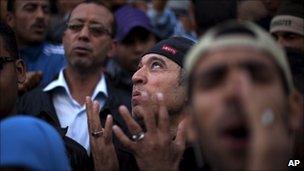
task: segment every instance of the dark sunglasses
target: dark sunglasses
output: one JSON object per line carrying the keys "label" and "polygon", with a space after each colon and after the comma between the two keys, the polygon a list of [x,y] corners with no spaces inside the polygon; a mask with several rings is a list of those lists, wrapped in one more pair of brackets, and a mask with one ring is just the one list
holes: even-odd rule
{"label": "dark sunglasses", "polygon": [[0,70],[2,70],[5,63],[12,62],[16,59],[13,57],[0,56]]}

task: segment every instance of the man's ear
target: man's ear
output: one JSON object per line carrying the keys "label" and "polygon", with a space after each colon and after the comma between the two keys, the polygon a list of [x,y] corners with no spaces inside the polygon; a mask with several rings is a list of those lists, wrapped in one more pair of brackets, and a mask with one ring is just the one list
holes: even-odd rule
{"label": "man's ear", "polygon": [[21,59],[19,59],[15,61],[15,65],[17,74],[17,79],[19,84],[22,84],[26,79],[26,66],[23,60]]}
{"label": "man's ear", "polygon": [[10,27],[14,28],[15,27],[15,23],[14,14],[11,12],[7,12],[6,17],[6,22]]}
{"label": "man's ear", "polygon": [[290,111],[289,116],[289,124],[292,131],[295,131],[300,129],[303,123],[304,115],[304,103],[303,98],[299,92],[295,90],[296,91],[293,91],[289,97],[289,107]]}
{"label": "man's ear", "polygon": [[111,47],[107,54],[107,57],[111,58],[115,56],[116,56],[117,52],[117,41],[115,40],[113,40],[111,44]]}

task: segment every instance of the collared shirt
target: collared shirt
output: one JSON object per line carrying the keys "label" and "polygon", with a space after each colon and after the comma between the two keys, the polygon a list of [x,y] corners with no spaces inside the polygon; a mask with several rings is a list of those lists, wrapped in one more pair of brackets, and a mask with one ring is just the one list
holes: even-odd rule
{"label": "collared shirt", "polygon": [[42,71],[43,77],[40,86],[44,87],[45,86],[53,80],[54,78],[59,72],[66,64],[66,60],[64,54],[63,46],[61,45],[55,45],[47,43],[41,43],[41,44],[24,48],[20,49],[20,53],[21,57],[25,62],[27,66],[27,70],[30,71]]}
{"label": "collared shirt", "polygon": [[[52,99],[61,127],[64,128],[68,127],[66,135],[67,136],[73,139],[83,146],[87,150],[88,154],[90,153],[89,136],[87,121],[87,116],[85,106],[78,103],[72,96],[64,75],[63,69],[59,72],[59,76],[57,80],[55,80],[46,86],[43,91],[47,92],[48,91],[53,91],[53,95]],[[107,91],[106,82],[104,75],[102,75],[91,97],[93,100],[97,100],[100,104],[101,108],[105,105],[106,98],[108,95]]]}

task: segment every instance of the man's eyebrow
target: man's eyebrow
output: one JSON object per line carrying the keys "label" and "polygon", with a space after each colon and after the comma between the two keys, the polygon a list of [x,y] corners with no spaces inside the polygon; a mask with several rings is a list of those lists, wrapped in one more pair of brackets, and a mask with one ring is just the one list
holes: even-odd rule
{"label": "man's eyebrow", "polygon": [[75,21],[84,22],[84,20],[80,18],[71,18],[69,22]]}
{"label": "man's eyebrow", "polygon": [[147,63],[151,63],[151,62],[156,60],[161,62],[162,64],[166,65],[166,64],[165,60],[161,58],[156,56],[153,56],[147,60]]}
{"label": "man's eyebrow", "polygon": [[50,5],[46,4],[42,4],[42,8],[50,8]]}
{"label": "man's eyebrow", "polygon": [[99,24],[103,26],[104,26],[104,24],[100,22],[96,21],[92,20],[94,21],[89,21],[90,24]]}
{"label": "man's eyebrow", "polygon": [[[71,17],[70,22],[72,21],[76,21],[81,22],[83,23],[86,22],[84,19],[80,18],[72,18]],[[101,27],[105,27],[105,25],[103,23],[96,21],[92,20],[94,21],[89,21],[89,24],[97,24],[103,26]]]}
{"label": "man's eyebrow", "polygon": [[34,2],[29,2],[25,4],[24,4],[22,8],[24,8],[28,6],[38,6],[38,4]]}

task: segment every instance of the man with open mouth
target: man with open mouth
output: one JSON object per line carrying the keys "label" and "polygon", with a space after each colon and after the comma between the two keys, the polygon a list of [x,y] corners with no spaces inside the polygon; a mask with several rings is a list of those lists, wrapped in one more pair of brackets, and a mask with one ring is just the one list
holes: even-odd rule
{"label": "man with open mouth", "polygon": [[186,57],[185,66],[188,78],[188,96],[194,122],[200,142],[200,147],[206,166],[214,170],[262,170],[287,169],[288,163],[292,156],[293,138],[292,133],[300,128],[302,121],[301,102],[299,93],[295,91],[289,67],[284,52],[267,33],[252,23],[241,23],[229,22],[220,25],[208,31]]}

